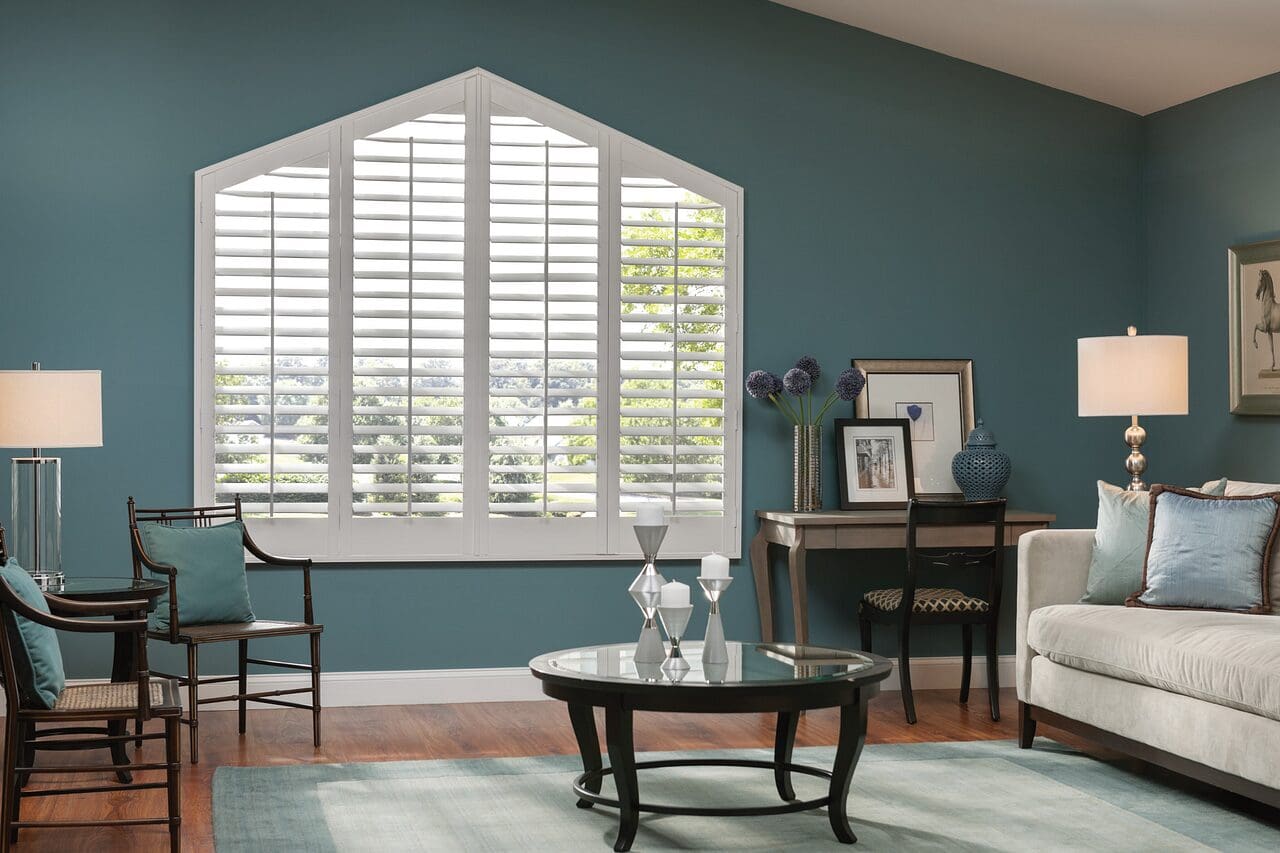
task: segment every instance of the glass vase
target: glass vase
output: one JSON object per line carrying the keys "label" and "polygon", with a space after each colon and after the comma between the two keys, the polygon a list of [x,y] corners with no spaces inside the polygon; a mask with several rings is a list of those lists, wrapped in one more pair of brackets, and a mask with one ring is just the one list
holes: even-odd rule
{"label": "glass vase", "polygon": [[793,511],[800,512],[816,511],[821,509],[821,427],[817,425],[793,426]]}

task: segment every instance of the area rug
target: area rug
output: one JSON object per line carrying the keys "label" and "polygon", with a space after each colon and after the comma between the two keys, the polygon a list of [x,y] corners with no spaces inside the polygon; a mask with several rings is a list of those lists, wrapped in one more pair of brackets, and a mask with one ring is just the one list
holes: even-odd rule
{"label": "area rug", "polygon": [[[1273,824],[1041,738],[1033,750],[1019,750],[1012,741],[876,745],[866,748],[854,777],[849,803],[850,822],[860,842],[846,849],[831,834],[824,810],[770,817],[730,818],[642,815],[634,851],[658,850],[1065,851],[1075,850],[1176,851],[1274,851],[1280,848],[1280,830]],[[260,853],[264,851],[607,851],[616,833],[616,811],[607,808],[577,809],[569,784],[580,768],[576,755],[526,758],[218,768],[213,785],[215,847],[222,853]],[[748,805],[776,803],[772,774],[765,770],[718,767],[640,771],[641,800],[671,804]],[[796,762],[829,767],[835,754],[832,748],[796,749]],[[793,784],[802,799],[823,795],[822,781],[797,775]],[[696,756],[769,758],[765,750],[720,750]],[[687,753],[648,753],[641,758],[692,757]]]}

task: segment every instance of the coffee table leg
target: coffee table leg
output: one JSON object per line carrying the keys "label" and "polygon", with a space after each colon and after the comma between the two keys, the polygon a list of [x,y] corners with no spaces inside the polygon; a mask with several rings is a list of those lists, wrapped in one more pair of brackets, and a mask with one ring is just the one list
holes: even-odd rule
{"label": "coffee table leg", "polygon": [[791,764],[799,716],[798,712],[783,712],[777,714],[774,759],[774,769],[775,783],[779,796],[785,801],[792,801],[796,799],[791,780],[791,773],[784,765]]}
{"label": "coffee table leg", "polygon": [[840,727],[838,745],[830,783],[828,808],[830,825],[838,840],[847,844],[856,843],[856,838],[849,825],[847,813],[847,798],[852,777],[865,743],[868,719],[867,692],[858,689],[854,703],[842,706],[840,710]]}
{"label": "coffee table leg", "polygon": [[606,738],[612,774],[617,789],[619,805],[619,832],[613,849],[620,852],[630,850],[638,828],[639,806],[638,785],[635,761],[631,710],[618,704],[606,705]]}
{"label": "coffee table leg", "polygon": [[[584,770],[590,772],[602,769],[600,745],[592,706],[574,703],[570,703],[568,707],[570,718],[581,756]],[[587,781],[584,786],[593,793],[599,794],[601,787],[601,780],[598,776],[596,779]],[[579,808],[591,808],[594,804],[589,800],[579,799],[577,804]]]}

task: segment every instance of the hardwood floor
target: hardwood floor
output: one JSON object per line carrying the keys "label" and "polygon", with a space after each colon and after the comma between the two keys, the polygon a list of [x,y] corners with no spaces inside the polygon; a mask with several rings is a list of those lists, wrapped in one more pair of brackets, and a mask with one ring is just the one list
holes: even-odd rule
{"label": "hardwood floor", "polygon": [[[204,711],[201,715],[201,762],[183,767],[183,850],[212,851],[211,787],[214,770],[223,765],[264,765],[576,754],[576,744],[562,702],[537,702],[335,708],[324,711],[325,745],[318,750],[312,748],[310,715],[306,712],[273,710],[250,711],[248,735],[237,735],[235,711]],[[1002,722],[990,722],[985,690],[973,690],[967,707],[958,704],[958,691],[916,691],[919,724],[906,725],[898,693],[886,693],[872,702],[868,743],[1016,738],[1016,698],[1012,690],[1002,691]],[[751,747],[769,747],[774,740],[772,715],[670,715],[645,713],[636,715],[635,736],[637,750]],[[105,853],[168,850],[164,828],[139,828],[22,830],[17,849],[23,853],[90,851]],[[35,820],[108,816],[116,819],[164,814],[163,790],[35,799],[23,802],[23,818]],[[834,710],[807,713],[798,727],[797,746],[834,745],[839,720]],[[81,763],[90,753],[64,754],[44,752],[39,762]],[[162,744],[149,741],[143,752],[143,760],[159,760]],[[83,774],[59,778],[57,782],[100,780],[110,777]],[[34,788],[56,784],[36,781]]]}

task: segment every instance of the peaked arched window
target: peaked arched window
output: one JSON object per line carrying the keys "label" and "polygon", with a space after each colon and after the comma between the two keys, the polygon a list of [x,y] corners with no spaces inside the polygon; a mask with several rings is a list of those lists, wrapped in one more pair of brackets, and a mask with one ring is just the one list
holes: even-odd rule
{"label": "peaked arched window", "polygon": [[332,559],[567,559],[636,555],[631,516],[642,503],[660,503],[673,518],[663,554],[739,553],[742,189],[477,68],[196,173],[196,501],[223,504],[241,496],[259,538],[274,548]]}

